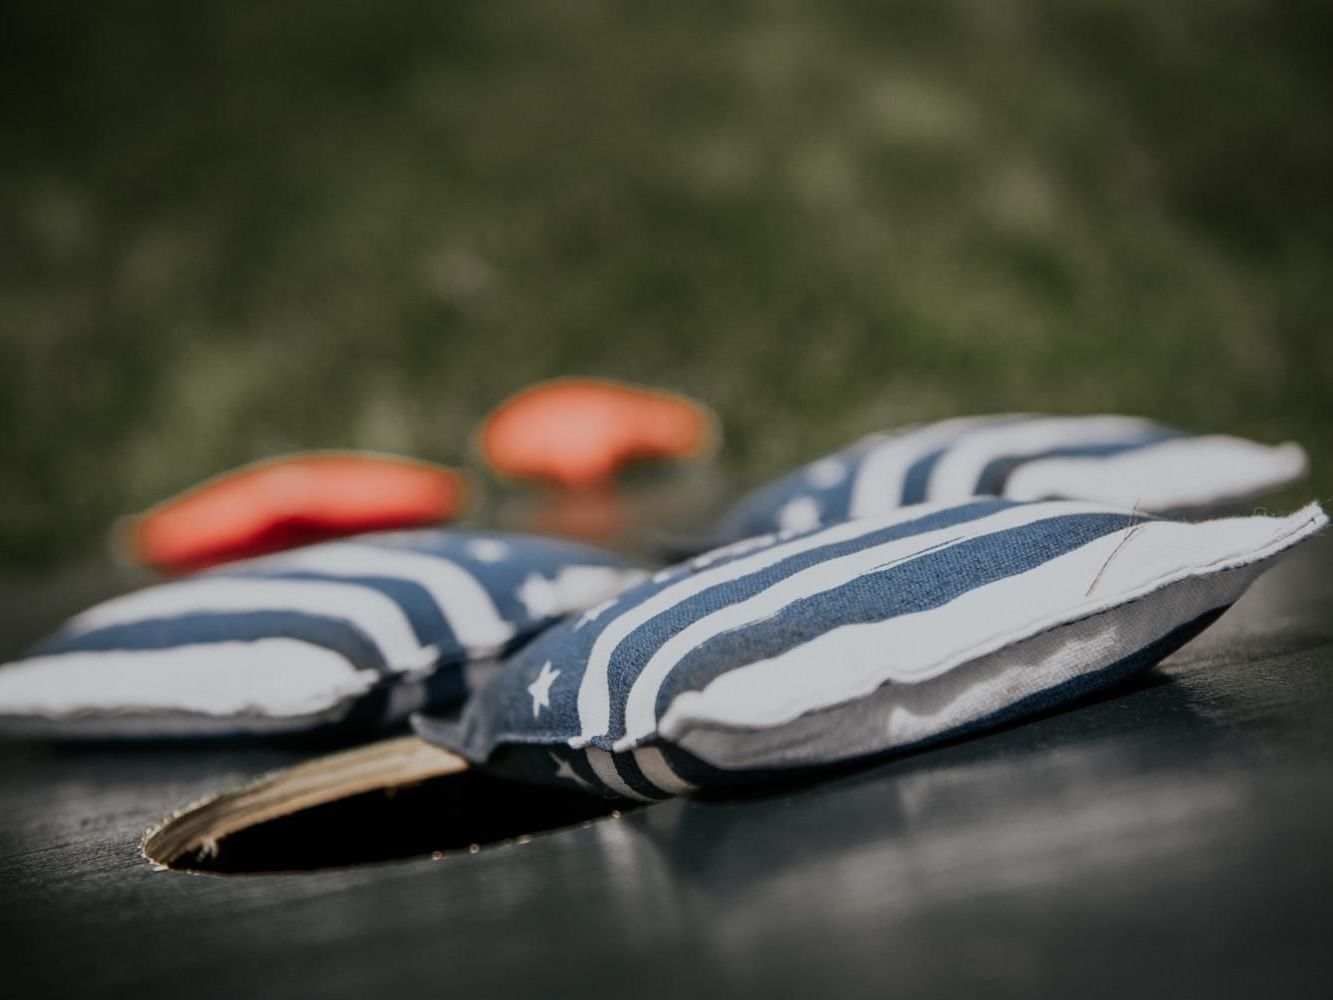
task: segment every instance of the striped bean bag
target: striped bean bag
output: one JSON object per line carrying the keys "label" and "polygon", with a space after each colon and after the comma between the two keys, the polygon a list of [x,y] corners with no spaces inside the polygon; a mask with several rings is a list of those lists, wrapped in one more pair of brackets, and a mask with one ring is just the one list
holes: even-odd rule
{"label": "striped bean bag", "polygon": [[467,672],[514,648],[567,613],[596,604],[645,574],[614,556],[590,547],[537,537],[447,530],[365,535],[250,560],[113,599],[80,613],[23,659],[0,667],[0,731],[29,735],[86,738],[290,733],[336,725],[381,726],[422,707],[458,701],[468,689]]}
{"label": "striped bean bag", "polygon": [[1266,446],[1237,437],[1191,434],[1140,418],[1117,416],[1056,417],[1013,414],[955,419],[868,437],[847,449],[807,465],[746,497],[721,521],[709,544],[720,544],[771,531],[808,529],[850,518],[875,515],[907,504],[961,500],[991,494],[1017,500],[1080,499],[1158,513],[1211,511],[1249,501],[1302,477],[1307,457],[1297,444]]}
{"label": "striped bean bag", "polygon": [[458,723],[420,715],[413,720],[418,733],[501,775],[633,799],[649,799],[907,748],[1042,710],[1157,663],[1216,619],[1279,554],[1318,530],[1328,520],[1316,504],[1286,518],[1246,517],[1191,523],[1155,519],[1098,503],[982,501],[920,505],[791,537],[765,536],[716,551],[666,571],[553,628],[508,660],[470,702]]}

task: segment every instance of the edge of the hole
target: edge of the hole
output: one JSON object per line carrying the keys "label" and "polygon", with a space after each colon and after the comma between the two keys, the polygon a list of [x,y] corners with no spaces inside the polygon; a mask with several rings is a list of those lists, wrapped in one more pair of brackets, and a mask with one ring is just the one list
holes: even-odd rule
{"label": "edge of the hole", "polygon": [[139,854],[156,869],[196,873],[200,870],[177,865],[179,861],[196,852],[216,852],[218,843],[229,835],[307,809],[376,790],[404,787],[467,770],[470,765],[462,758],[412,735],[373,743],[344,752],[323,756],[260,776],[233,789],[212,793],[182,806],[147,829],[139,842]]}

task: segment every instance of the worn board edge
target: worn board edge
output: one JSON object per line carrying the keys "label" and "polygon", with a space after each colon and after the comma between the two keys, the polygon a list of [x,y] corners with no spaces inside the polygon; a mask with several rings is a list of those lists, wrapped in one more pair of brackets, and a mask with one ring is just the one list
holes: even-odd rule
{"label": "worn board edge", "polygon": [[467,770],[470,766],[463,758],[414,736],[404,736],[317,758],[264,775],[235,788],[208,795],[168,815],[146,831],[140,843],[140,854],[157,868],[164,869],[194,852],[215,856],[220,840],[241,830],[306,809],[371,791],[401,787]]}

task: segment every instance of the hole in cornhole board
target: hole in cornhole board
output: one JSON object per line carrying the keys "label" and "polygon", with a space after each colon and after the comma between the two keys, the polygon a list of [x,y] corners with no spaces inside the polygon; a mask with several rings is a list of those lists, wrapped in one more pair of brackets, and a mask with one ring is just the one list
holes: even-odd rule
{"label": "hole in cornhole board", "polygon": [[411,736],[321,758],[262,778],[243,787],[211,797],[163,821],[145,836],[142,848],[145,857],[159,866],[185,871],[227,874],[307,871],[453,853],[473,853],[494,845],[525,841],[533,835],[617,817],[625,804],[577,792],[505,782],[469,768],[461,759]]}

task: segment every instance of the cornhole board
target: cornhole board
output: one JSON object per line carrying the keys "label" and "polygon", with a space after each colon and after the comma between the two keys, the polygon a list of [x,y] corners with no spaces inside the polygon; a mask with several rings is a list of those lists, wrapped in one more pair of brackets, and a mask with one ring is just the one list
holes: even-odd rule
{"label": "cornhole board", "polygon": [[[1333,925],[1333,536],[1295,552],[1200,639],[1139,681],[1040,720],[805,784],[736,799],[677,800],[493,849],[299,874],[214,875],[155,870],[138,852],[144,828],[194,798],[313,755],[293,748],[0,746],[0,952],[6,996],[238,997],[563,996],[1193,996],[1320,995],[1333,970],[1327,930]],[[22,615],[8,615],[5,654],[35,637]]]}

